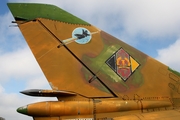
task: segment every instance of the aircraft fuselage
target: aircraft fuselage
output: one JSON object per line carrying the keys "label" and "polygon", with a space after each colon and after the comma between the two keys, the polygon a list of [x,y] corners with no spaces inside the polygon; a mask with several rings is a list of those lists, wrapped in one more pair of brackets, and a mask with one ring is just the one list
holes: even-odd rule
{"label": "aircraft fuselage", "polygon": [[142,100],[143,101],[129,100],[122,100],[114,98],[107,98],[105,99],[92,99],[76,100],[56,101],[39,102],[39,103],[30,104],[26,106],[18,108],[17,112],[31,116],[42,117],[54,117],[67,116],[86,115],[90,115],[102,113],[120,112],[127,111],[140,110],[141,113],[143,110],[159,108],[157,109],[165,109],[172,106],[171,102],[169,101],[156,100],[152,101]]}

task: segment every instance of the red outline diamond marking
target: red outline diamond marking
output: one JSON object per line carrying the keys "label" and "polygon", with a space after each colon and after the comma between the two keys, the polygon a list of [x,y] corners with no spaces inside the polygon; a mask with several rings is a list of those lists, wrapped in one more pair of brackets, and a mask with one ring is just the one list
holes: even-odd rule
{"label": "red outline diamond marking", "polygon": [[135,60],[124,50],[122,49],[124,48],[120,48],[117,52],[116,50],[116,54],[115,52],[106,62],[107,65],[118,75],[122,78],[122,80],[126,81],[139,66],[140,64]]}

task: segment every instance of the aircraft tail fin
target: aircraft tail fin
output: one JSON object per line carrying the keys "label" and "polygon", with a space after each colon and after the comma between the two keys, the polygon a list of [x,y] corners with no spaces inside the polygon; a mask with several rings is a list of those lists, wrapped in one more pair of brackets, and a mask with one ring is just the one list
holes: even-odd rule
{"label": "aircraft tail fin", "polygon": [[[150,57],[138,50],[112,36],[92,25],[74,16],[55,6],[40,4],[25,4],[20,3],[16,4],[8,4],[16,20],[21,31],[34,55],[42,70],[53,90],[72,91],[87,97],[120,97],[123,99],[146,99],[150,100],[157,99],[162,99],[177,98],[171,100],[177,103],[180,101],[180,89],[179,85],[180,76],[175,72],[171,70],[165,65]],[[39,12],[33,12],[31,11],[41,11]]]}

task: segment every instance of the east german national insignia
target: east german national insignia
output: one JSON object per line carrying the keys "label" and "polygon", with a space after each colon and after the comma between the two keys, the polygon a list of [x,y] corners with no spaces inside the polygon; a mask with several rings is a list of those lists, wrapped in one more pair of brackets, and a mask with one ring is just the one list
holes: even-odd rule
{"label": "east german national insignia", "polygon": [[113,54],[106,62],[107,65],[118,75],[122,78],[122,80],[126,81],[139,66],[140,64],[134,59],[124,50],[122,49],[124,48],[121,48]]}

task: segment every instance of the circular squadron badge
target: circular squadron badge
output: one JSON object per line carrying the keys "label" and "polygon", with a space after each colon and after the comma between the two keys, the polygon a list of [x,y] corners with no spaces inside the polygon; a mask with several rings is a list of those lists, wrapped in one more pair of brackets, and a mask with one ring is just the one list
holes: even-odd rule
{"label": "circular squadron badge", "polygon": [[79,27],[75,29],[74,29],[72,33],[72,37],[77,39],[74,41],[80,44],[85,44],[89,42],[90,42],[90,41],[92,37],[90,31],[88,29],[80,27]]}

